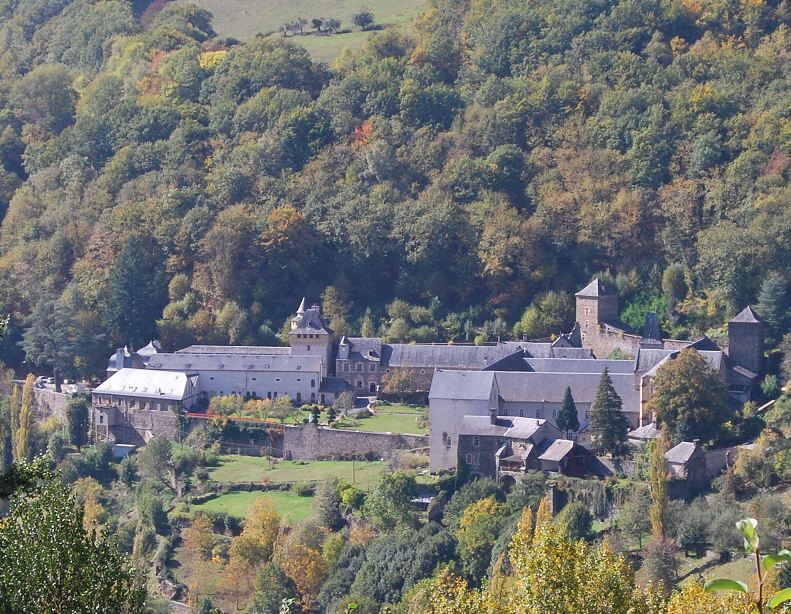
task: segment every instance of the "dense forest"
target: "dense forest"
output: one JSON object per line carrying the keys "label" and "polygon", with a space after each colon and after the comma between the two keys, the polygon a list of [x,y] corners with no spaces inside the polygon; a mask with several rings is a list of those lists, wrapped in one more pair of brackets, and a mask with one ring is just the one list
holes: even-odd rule
{"label": "dense forest", "polygon": [[210,13],[188,5],[167,5],[156,13],[122,0],[1,0],[0,16],[0,296],[12,322],[1,356],[9,365],[20,365],[23,331],[28,361],[78,376],[100,372],[112,346],[129,342],[138,347],[157,335],[171,348],[192,342],[273,343],[303,295],[320,302],[337,331],[381,335],[393,340],[482,341],[515,335],[538,337],[559,332],[573,321],[571,294],[596,273],[610,278],[622,293],[622,320],[637,327],[648,309],[660,312],[666,332],[676,337],[705,332],[721,340],[724,320],[746,304],[758,302],[777,342],[787,330],[791,260],[791,69],[791,5],[785,0],[432,0],[410,30],[384,29],[358,50],[342,52],[333,66],[315,63],[304,49],[284,39],[257,37],[244,44],[215,36]]}

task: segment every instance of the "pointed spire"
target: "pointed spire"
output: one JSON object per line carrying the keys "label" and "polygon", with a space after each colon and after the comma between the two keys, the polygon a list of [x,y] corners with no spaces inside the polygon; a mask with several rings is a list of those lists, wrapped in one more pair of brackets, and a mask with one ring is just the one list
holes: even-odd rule
{"label": "pointed spire", "polygon": [[348,345],[348,340],[346,336],[347,335],[343,335],[340,341],[340,345]]}
{"label": "pointed spire", "polygon": [[306,308],[306,300],[304,296],[296,313],[298,315],[304,315]]}
{"label": "pointed spire", "polygon": [[741,311],[738,315],[731,319],[730,322],[754,323],[758,323],[763,322],[759,315],[755,312],[753,308],[748,305],[745,309]]}
{"label": "pointed spire", "polygon": [[587,297],[598,297],[610,294],[612,293],[611,289],[603,283],[597,278],[595,278],[584,288],[580,291],[576,293],[576,296]]}

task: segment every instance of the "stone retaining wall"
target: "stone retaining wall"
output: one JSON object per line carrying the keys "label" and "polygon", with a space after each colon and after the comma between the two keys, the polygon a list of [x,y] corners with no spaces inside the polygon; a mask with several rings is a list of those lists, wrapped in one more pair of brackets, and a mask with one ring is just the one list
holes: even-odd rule
{"label": "stone retaining wall", "polygon": [[33,394],[36,405],[36,414],[43,417],[57,416],[61,421],[65,421],[68,403],[72,395],[64,393],[58,393],[53,390],[38,388],[33,388]]}
{"label": "stone retaining wall", "polygon": [[384,458],[399,450],[410,449],[428,446],[428,436],[381,433],[323,427],[311,424],[300,426],[284,426],[282,451],[284,458],[309,460],[371,455]]}

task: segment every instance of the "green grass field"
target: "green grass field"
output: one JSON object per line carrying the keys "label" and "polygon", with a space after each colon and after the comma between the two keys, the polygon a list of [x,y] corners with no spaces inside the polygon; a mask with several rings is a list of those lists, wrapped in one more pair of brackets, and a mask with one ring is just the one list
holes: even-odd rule
{"label": "green grass field", "polygon": [[413,406],[395,403],[386,405],[378,403],[375,406],[375,410],[377,414],[409,414],[420,415],[428,410],[428,407],[418,406]]}
{"label": "green grass field", "polygon": [[365,6],[373,13],[376,24],[385,27],[407,25],[424,9],[424,0],[176,0],[180,2],[190,2],[210,11],[214,15],[213,26],[219,36],[246,40],[260,33],[276,32],[275,36],[281,36],[278,32],[281,25],[300,17],[307,19],[316,18],[335,18],[341,20],[341,30],[352,30],[346,33],[329,36],[317,36],[309,34],[310,24],[305,29],[306,35],[288,38],[305,47],[316,60],[331,63],[341,50],[347,47],[357,48],[370,36],[371,32],[363,32],[353,26],[352,16]]}
{"label": "green grass field", "polygon": [[245,518],[252,503],[262,497],[268,497],[273,500],[279,514],[293,523],[301,521],[309,515],[312,497],[303,497],[289,491],[271,491],[267,492],[257,491],[240,491],[226,494],[197,505],[192,506],[191,511],[195,513],[200,512],[223,512],[239,518]]}
{"label": "green grass field", "polygon": [[377,412],[377,414],[367,418],[352,420],[339,420],[337,426],[339,428],[346,428],[367,431],[423,435],[428,434],[428,429],[417,426],[416,420],[418,413],[404,414]]}
{"label": "green grass field", "polygon": [[265,480],[274,483],[309,481],[324,481],[336,478],[351,482],[354,478],[358,486],[365,489],[368,485],[376,485],[384,468],[384,463],[380,461],[368,462],[354,462],[354,472],[351,461],[309,461],[305,462],[289,461],[275,462],[266,457],[226,455],[220,457],[220,465],[210,469],[210,477],[217,482],[261,482]]}

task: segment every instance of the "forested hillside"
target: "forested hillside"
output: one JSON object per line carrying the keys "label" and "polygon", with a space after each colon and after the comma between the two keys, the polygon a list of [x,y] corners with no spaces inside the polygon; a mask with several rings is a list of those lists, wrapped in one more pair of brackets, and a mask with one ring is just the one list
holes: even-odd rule
{"label": "forested hillside", "polygon": [[140,345],[159,335],[169,348],[192,342],[272,343],[303,295],[322,303],[338,332],[381,333],[394,340],[484,340],[516,334],[539,336],[557,332],[573,321],[571,294],[595,272],[611,276],[621,292],[624,321],[639,326],[646,309],[660,310],[666,331],[675,336],[716,330],[735,309],[759,300],[777,341],[786,330],[791,258],[791,54],[791,5],[773,0],[432,0],[409,34],[386,30],[374,34],[362,49],[342,54],[333,67],[314,63],[303,48],[270,37],[241,44],[215,37],[210,13],[188,5],[170,5],[141,21],[144,6],[118,0],[0,0],[0,298],[13,323],[2,358],[17,365],[23,329],[30,326],[55,340],[58,351],[27,359],[83,374],[102,370],[109,350],[122,341]]}

